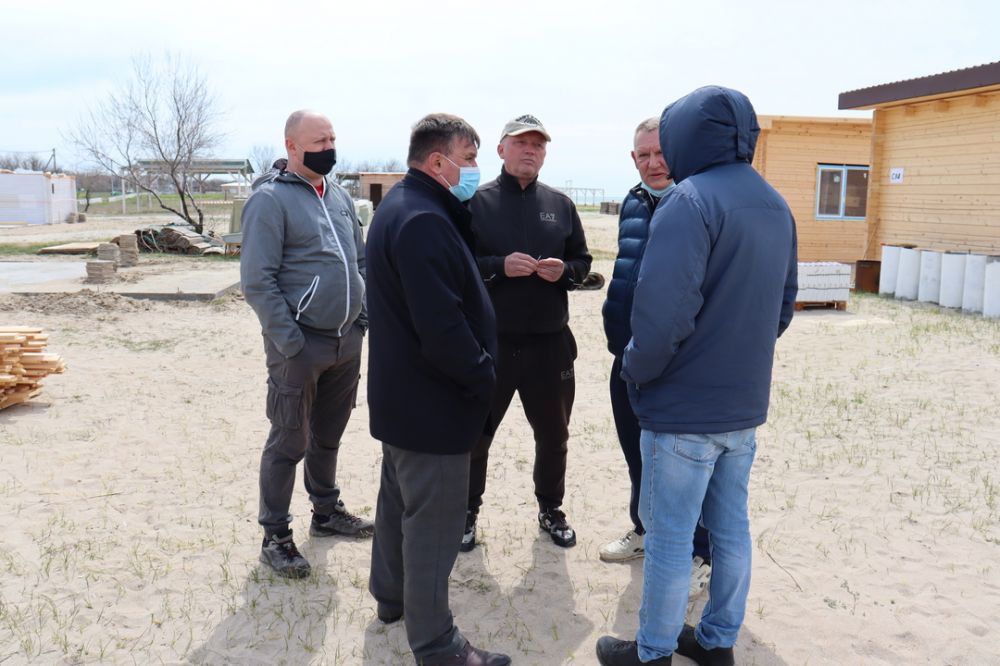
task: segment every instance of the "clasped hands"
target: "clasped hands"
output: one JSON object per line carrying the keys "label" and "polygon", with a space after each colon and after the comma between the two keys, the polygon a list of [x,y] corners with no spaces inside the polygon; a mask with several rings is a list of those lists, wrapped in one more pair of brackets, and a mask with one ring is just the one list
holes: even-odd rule
{"label": "clasped hands", "polygon": [[507,256],[504,261],[504,269],[506,277],[527,277],[534,273],[546,281],[555,282],[562,277],[564,270],[564,264],[562,260],[557,258],[535,258],[525,253],[515,252]]}

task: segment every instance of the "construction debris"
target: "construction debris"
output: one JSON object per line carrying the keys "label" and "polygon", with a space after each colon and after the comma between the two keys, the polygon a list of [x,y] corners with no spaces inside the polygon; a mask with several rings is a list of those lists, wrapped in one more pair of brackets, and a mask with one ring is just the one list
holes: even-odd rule
{"label": "construction debris", "polygon": [[224,248],[221,240],[212,236],[197,233],[187,226],[151,226],[136,231],[139,249],[146,252],[169,252],[200,255],[205,254],[223,254]]}
{"label": "construction debris", "polygon": [[125,234],[116,238],[115,242],[120,249],[120,258],[119,265],[125,267],[135,266],[138,262],[138,237],[133,234]]}
{"label": "construction debris", "polygon": [[48,375],[62,373],[65,369],[65,364],[59,355],[44,353],[49,335],[40,328],[12,326],[0,327],[0,409],[24,402],[38,395],[41,391],[41,380]]}
{"label": "construction debris", "polygon": [[96,260],[86,262],[87,275],[86,282],[93,283],[100,283],[108,281],[115,277],[116,271],[116,262],[109,260]]}
{"label": "construction debris", "polygon": [[103,243],[98,246],[97,253],[97,260],[113,262],[116,269],[120,265],[121,255],[119,246],[113,243]]}
{"label": "construction debris", "polygon": [[91,254],[95,252],[101,243],[96,242],[74,242],[45,247],[38,250],[37,254]]}

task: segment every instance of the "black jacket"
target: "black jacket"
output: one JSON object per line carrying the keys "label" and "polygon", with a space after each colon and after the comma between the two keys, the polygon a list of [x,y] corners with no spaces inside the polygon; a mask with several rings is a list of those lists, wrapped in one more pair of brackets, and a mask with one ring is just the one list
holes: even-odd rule
{"label": "black jacket", "polygon": [[[590,271],[591,260],[580,218],[572,201],[564,194],[536,180],[522,190],[518,180],[503,170],[498,178],[480,187],[470,204],[477,262],[496,311],[498,334],[513,335],[550,333],[561,331],[568,323],[567,291],[575,289]],[[564,276],[554,284],[535,276],[508,278],[504,272],[504,258],[513,252],[521,252],[537,258],[555,257],[565,261]]]}
{"label": "black jacket", "polygon": [[369,337],[368,395],[371,436],[398,448],[434,454],[456,454],[469,452],[486,427],[495,380],[496,333],[493,310],[471,252],[470,213],[449,191],[425,174],[412,168],[403,180],[386,195],[374,216],[367,242]]}

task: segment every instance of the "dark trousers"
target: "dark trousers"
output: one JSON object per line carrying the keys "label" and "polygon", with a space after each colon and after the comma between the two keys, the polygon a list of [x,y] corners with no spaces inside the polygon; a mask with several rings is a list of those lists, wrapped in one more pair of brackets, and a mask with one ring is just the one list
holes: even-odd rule
{"label": "dark trousers", "polygon": [[377,501],[369,588],[384,614],[391,616],[402,613],[409,643],[417,662],[439,652],[460,650],[465,641],[454,623],[449,604],[448,579],[456,559],[464,528],[469,464],[469,454],[439,455],[410,451],[382,443],[381,481]]}
{"label": "dark trousers", "polygon": [[267,413],[271,427],[261,458],[259,482],[259,521],[267,535],[285,531],[292,519],[289,511],[297,464],[304,459],[304,483],[315,511],[328,514],[340,501],[340,490],[336,483],[337,457],[341,439],[354,405],[360,372],[362,341],[363,337],[360,327],[354,326],[341,338],[304,331],[305,343],[301,351],[292,358],[285,358],[265,336],[264,340],[268,372]]}
{"label": "dark trousers", "polygon": [[[534,483],[537,500],[541,508],[556,508],[562,505],[565,492],[565,479],[568,444],[568,425],[575,396],[575,381],[573,363],[577,354],[576,341],[568,326],[558,333],[514,337],[500,336],[496,366],[497,383],[491,407],[492,421],[498,427],[515,393],[519,394],[527,420],[532,428],[535,441]],[[489,452],[493,436],[484,436],[478,441],[471,454],[468,508],[477,513],[485,491]]]}
{"label": "dark trousers", "polygon": [[[640,446],[641,428],[629,401],[626,381],[621,379],[622,359],[615,355],[611,370],[610,383],[610,395],[612,411],[620,445],[626,461],[631,484],[631,492],[629,510],[631,519],[637,533],[644,534],[645,530],[639,516],[639,506],[642,472],[642,460]],[[702,557],[706,561],[711,561],[709,546],[709,536],[707,531],[699,522],[694,533],[694,555]]]}

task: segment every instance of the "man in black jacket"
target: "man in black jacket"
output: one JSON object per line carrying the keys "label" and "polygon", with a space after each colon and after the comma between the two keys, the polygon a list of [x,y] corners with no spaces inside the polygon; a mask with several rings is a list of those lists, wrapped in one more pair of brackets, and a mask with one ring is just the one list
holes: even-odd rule
{"label": "man in black jacket", "polygon": [[470,214],[462,203],[473,195],[478,183],[478,134],[463,119],[445,114],[431,114],[417,123],[411,133],[407,175],[383,200],[373,220],[367,246],[370,341],[368,388],[371,435],[382,442],[383,456],[369,588],[377,603],[377,617],[386,624],[404,618],[408,641],[419,666],[507,666],[509,657],[473,648],[455,626],[448,602],[448,578],[456,559],[463,528],[468,484],[469,450],[489,426],[490,399],[495,383],[496,334],[494,314],[471,252]]}
{"label": "man in black jacket", "polygon": [[[576,536],[561,508],[564,495],[569,420],[575,395],[574,362],[578,349],[568,325],[568,291],[576,288],[590,271],[591,259],[580,220],[573,202],[564,194],[537,181],[550,137],[538,119],[526,114],[505,124],[497,151],[504,163],[499,178],[481,187],[471,203],[477,262],[496,311],[499,351],[497,362],[497,385],[492,404],[492,419],[498,425],[517,390],[534,433],[536,447],[534,479],[539,525],[559,547],[575,546]],[[492,436],[483,436],[472,452],[468,512],[461,550],[472,551],[476,542],[476,522],[485,487],[488,456]]]}

